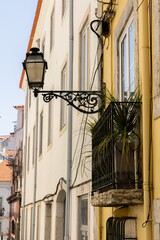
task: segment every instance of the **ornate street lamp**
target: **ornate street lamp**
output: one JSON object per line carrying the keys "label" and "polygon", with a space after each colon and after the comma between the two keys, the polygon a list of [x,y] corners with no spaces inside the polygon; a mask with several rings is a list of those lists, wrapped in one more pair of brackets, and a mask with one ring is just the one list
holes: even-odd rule
{"label": "ornate street lamp", "polygon": [[43,53],[39,52],[39,49],[37,48],[31,48],[29,53],[26,54],[26,59],[23,63],[23,66],[26,72],[29,88],[43,88],[44,82],[44,78],[45,72],[47,68],[47,62],[44,60]]}
{"label": "ornate street lamp", "polygon": [[40,92],[43,96],[43,100],[46,102],[50,102],[52,99],[57,98],[55,99],[60,98],[66,101],[67,101],[68,105],[70,105],[77,109],[79,111],[85,113],[91,114],[99,112],[101,112],[104,107],[104,100],[103,95],[101,91],[48,91],[38,90],[42,88],[43,88],[44,82],[44,78],[45,72],[47,68],[47,63],[44,59],[43,53],[39,52],[39,48],[31,48],[29,53],[26,54],[26,59],[23,63],[23,67],[26,72],[29,88],[34,89],[34,95],[36,98]]}

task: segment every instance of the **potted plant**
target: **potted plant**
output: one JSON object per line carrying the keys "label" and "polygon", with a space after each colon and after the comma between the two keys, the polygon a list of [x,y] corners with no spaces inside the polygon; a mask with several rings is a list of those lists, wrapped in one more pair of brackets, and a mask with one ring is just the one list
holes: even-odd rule
{"label": "potted plant", "polygon": [[135,180],[140,178],[140,170],[139,162],[135,163],[135,157],[140,158],[141,146],[142,146],[141,142],[140,127],[139,125],[141,112],[141,96],[138,90],[136,90],[123,102],[118,101],[109,91],[107,92],[106,99],[108,106],[106,110],[97,123],[94,122],[94,128],[92,123],[88,123],[91,127],[90,130],[92,133],[92,171],[95,171],[96,178],[99,178],[100,175],[104,182],[104,176],[106,175],[108,181],[113,181],[113,168],[111,174],[110,169],[114,167],[114,176],[115,182],[119,183],[119,187],[121,187],[123,183],[127,181],[130,186],[127,187],[131,188],[134,183],[135,186]]}

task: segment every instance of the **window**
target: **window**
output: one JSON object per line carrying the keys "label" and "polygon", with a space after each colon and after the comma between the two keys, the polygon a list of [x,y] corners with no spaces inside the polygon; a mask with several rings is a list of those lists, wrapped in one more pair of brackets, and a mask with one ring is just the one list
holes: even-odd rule
{"label": "window", "polygon": [[15,234],[15,222],[16,221],[12,220],[12,234]]}
{"label": "window", "polygon": [[30,160],[30,137],[28,137],[28,152],[27,165],[27,169],[29,172],[29,166],[30,162],[29,164]]}
{"label": "window", "polygon": [[39,240],[40,238],[40,206],[37,206],[37,235],[36,240]]}
{"label": "window", "polygon": [[22,128],[24,125],[24,110],[22,110]]}
{"label": "window", "polygon": [[36,128],[34,125],[33,130],[33,150],[32,161],[32,165],[34,165],[35,159],[35,148],[36,134]]}
{"label": "window", "polygon": [[29,90],[29,108],[31,105],[31,90]]}
{"label": "window", "polygon": [[52,104],[53,101],[50,101],[48,105],[48,145],[50,145],[52,141],[52,123],[53,119],[52,116],[52,112],[53,104],[52,106],[53,102]]}
{"label": "window", "polygon": [[44,38],[42,45],[42,52],[45,58],[45,40]]}
{"label": "window", "polygon": [[28,209],[26,209],[26,213],[25,222],[25,240],[27,240],[27,234],[28,228],[27,230],[28,222]]}
{"label": "window", "polygon": [[122,34],[119,41],[120,59],[120,97],[122,101],[129,97],[130,93],[134,92],[135,88],[134,77],[134,23],[133,19],[131,19],[126,26],[125,29]]}
{"label": "window", "polygon": [[81,58],[80,65],[80,90],[87,90],[88,88],[88,62],[89,64],[88,57],[88,53],[89,37],[89,31],[88,22],[84,27],[82,31],[81,30],[80,39],[80,60]]}
{"label": "window", "polygon": [[[60,124],[60,129],[61,129],[65,126],[66,122],[66,100],[65,102],[62,98],[61,100],[61,109]],[[66,65],[65,65],[61,73],[61,90],[66,90]]]}
{"label": "window", "polygon": [[42,145],[43,141],[43,112],[41,112],[40,117],[40,128],[39,141],[39,155],[43,154],[42,153],[42,151],[43,143]]}
{"label": "window", "polygon": [[62,16],[63,18],[66,8],[66,0],[62,0]]}
{"label": "window", "polygon": [[79,238],[77,239],[82,240],[82,239],[84,240],[88,240],[88,200],[87,195],[83,195],[85,196],[79,197]]}
{"label": "window", "polygon": [[54,10],[53,10],[51,15],[50,22],[50,52],[52,50],[54,42],[54,37],[55,27],[54,22],[55,24],[55,19]]}
{"label": "window", "polygon": [[37,48],[41,49],[40,48],[40,39],[38,39],[36,40]]}

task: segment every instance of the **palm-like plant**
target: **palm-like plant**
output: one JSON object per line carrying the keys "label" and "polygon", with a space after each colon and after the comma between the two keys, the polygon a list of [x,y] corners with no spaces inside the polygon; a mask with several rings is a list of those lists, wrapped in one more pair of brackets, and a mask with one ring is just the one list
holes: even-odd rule
{"label": "palm-like plant", "polygon": [[[98,122],[94,127],[90,123],[93,141],[93,157],[97,162],[95,166],[102,175],[106,175],[107,169],[109,169],[112,163],[110,162],[112,161],[110,153],[110,149],[113,144],[121,156],[121,163],[118,165],[129,171],[131,163],[129,160],[130,156],[131,149],[133,153],[134,152],[141,147],[141,138],[139,126],[141,110],[141,100],[142,98],[138,90],[137,90],[130,94],[129,98],[122,102],[118,101],[108,90],[106,97],[106,100],[108,104],[108,109],[109,111],[104,114],[107,119],[107,114],[110,114],[109,121],[104,123],[102,127],[99,125],[97,126]],[[101,129],[97,131],[98,127]],[[106,126],[107,125],[110,127],[106,128]]]}

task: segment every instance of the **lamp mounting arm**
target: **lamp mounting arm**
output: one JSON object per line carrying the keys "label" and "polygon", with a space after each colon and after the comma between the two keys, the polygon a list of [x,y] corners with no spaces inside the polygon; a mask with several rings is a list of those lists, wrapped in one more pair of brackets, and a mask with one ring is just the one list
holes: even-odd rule
{"label": "lamp mounting arm", "polygon": [[37,89],[34,89],[34,96],[37,97],[40,92],[43,96],[43,98],[44,102],[49,103],[52,99],[56,98],[54,99],[60,98],[64,100],[70,105],[79,111],[83,113],[92,114],[103,111],[104,106],[104,97],[101,91],[45,91]]}

